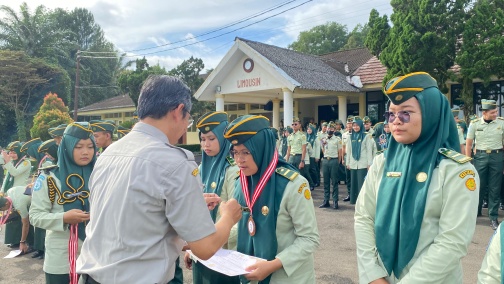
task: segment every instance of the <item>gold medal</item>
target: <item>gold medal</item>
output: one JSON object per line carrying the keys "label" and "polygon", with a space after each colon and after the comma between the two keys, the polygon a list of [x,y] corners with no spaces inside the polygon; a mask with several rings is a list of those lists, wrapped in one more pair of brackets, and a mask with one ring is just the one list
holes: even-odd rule
{"label": "gold medal", "polygon": [[247,223],[248,230],[250,235],[253,236],[255,235],[255,223],[252,217],[252,216],[251,214]]}
{"label": "gold medal", "polygon": [[269,208],[267,206],[263,206],[261,211],[264,216],[267,216],[269,212]]}
{"label": "gold medal", "polygon": [[416,180],[419,182],[425,182],[427,179],[427,174],[424,172],[419,172],[416,177]]}
{"label": "gold medal", "polygon": [[212,182],[211,184],[211,188],[214,189],[215,189],[217,185],[216,186],[216,182]]}

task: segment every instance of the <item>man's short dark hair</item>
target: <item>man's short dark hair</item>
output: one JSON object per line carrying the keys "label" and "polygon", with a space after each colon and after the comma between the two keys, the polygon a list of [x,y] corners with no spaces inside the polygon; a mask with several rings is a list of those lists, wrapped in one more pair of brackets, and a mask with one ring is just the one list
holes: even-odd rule
{"label": "man's short dark hair", "polygon": [[192,106],[190,89],[179,79],[175,77],[166,75],[154,75],[148,77],[144,83],[140,92],[137,109],[139,120],[148,117],[159,119],[164,116],[169,112],[177,108],[180,104],[184,104],[184,112],[190,112]]}

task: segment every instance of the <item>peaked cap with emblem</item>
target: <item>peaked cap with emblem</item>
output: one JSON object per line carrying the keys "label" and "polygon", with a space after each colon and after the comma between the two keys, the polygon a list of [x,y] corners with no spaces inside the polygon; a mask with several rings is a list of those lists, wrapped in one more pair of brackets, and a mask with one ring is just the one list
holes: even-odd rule
{"label": "peaked cap with emblem", "polygon": [[364,123],[371,122],[370,118],[368,116],[364,116],[363,121]]}
{"label": "peaked cap with emblem", "polygon": [[201,133],[205,134],[211,131],[216,127],[222,122],[224,121],[228,121],[228,115],[226,112],[218,111],[214,111],[212,112],[208,112],[201,116],[197,122],[196,126]]}
{"label": "peaked cap with emblem", "polygon": [[323,126],[328,126],[328,123],[327,122],[323,122],[322,125]]}
{"label": "peaked cap with emblem", "polygon": [[124,127],[120,125],[117,128],[117,134],[119,139],[123,137],[128,134],[131,130],[131,129]]}
{"label": "peaked cap with emblem", "polygon": [[17,148],[19,152],[22,145],[22,143],[18,141],[14,141],[10,143],[9,143],[6,148],[6,150],[11,151],[15,151]]}
{"label": "peaked cap with emblem", "polygon": [[458,115],[459,117],[460,110],[461,109],[457,106],[455,106],[451,109],[453,116],[457,117]]}
{"label": "peaked cap with emblem", "polygon": [[92,131],[95,132],[99,132],[108,131],[114,133],[116,128],[115,122],[110,120],[91,120],[89,123]]}
{"label": "peaked cap with emblem", "polygon": [[338,124],[342,126],[343,126],[343,122],[342,121],[338,119],[339,120],[337,120],[333,123]]}
{"label": "peaked cap with emblem", "polygon": [[20,151],[20,152],[24,153],[32,146],[37,144],[41,144],[42,142],[43,141],[39,138],[36,138],[31,140],[27,142],[26,142],[21,146]]}
{"label": "peaked cap with emblem", "polygon": [[353,122],[358,121],[362,121],[363,119],[362,118],[358,116],[354,116],[353,118]]}
{"label": "peaked cap with emblem", "polygon": [[354,118],[354,116],[350,115],[347,117],[347,123],[352,122],[353,122]]}
{"label": "peaked cap with emblem", "polygon": [[296,122],[300,122],[300,121],[299,117],[293,117],[293,120],[291,121]]}
{"label": "peaked cap with emblem", "polygon": [[70,124],[69,124],[65,130],[63,135],[68,135],[81,139],[85,139],[92,138],[93,136],[93,132],[89,123],[87,122],[74,122]]}
{"label": "peaked cap with emblem", "polygon": [[224,138],[230,141],[234,145],[242,144],[260,131],[266,129],[270,129],[270,124],[268,118],[261,115],[244,115],[234,120],[228,125],[224,131]]}
{"label": "peaked cap with emblem", "polygon": [[482,98],[481,103],[480,111],[491,110],[495,109],[497,108],[497,104],[495,100],[489,100],[483,99]]}
{"label": "peaked cap with emblem", "polygon": [[53,158],[57,158],[57,156],[58,146],[54,140],[55,139],[50,139],[43,142],[42,143],[38,148],[38,152],[41,153],[49,153]]}
{"label": "peaked cap with emblem", "polygon": [[58,137],[62,137],[65,130],[67,126],[67,124],[61,124],[55,127],[51,128],[50,129],[49,127],[48,132],[52,138]]}
{"label": "peaked cap with emblem", "polygon": [[437,83],[435,79],[425,72],[415,72],[406,75],[394,78],[388,81],[383,91],[394,104],[398,105],[411,98],[428,88],[437,87]]}

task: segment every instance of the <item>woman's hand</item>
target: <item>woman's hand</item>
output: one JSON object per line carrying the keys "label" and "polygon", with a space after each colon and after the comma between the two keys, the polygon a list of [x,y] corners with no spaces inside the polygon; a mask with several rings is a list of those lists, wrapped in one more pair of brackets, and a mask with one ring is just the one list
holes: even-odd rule
{"label": "woman's hand", "polygon": [[217,194],[213,193],[203,193],[204,198],[206,203],[209,210],[213,210],[221,201],[221,199]]}
{"label": "woman's hand", "polygon": [[250,273],[245,275],[245,276],[248,280],[255,281],[261,281],[282,267],[282,262],[278,259],[274,259],[276,260],[268,261],[259,261],[254,264],[244,269],[247,271],[251,271]]}
{"label": "woman's hand", "polygon": [[67,224],[77,224],[82,222],[87,221],[91,218],[90,217],[89,213],[87,213],[81,210],[77,209],[71,209],[73,210],[66,211],[63,216],[63,222]]}

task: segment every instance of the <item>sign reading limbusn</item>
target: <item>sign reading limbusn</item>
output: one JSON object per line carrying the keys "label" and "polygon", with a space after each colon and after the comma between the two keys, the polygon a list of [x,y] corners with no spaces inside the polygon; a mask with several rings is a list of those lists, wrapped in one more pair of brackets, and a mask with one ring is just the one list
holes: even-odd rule
{"label": "sign reading limbusn", "polygon": [[245,79],[237,80],[237,88],[242,88],[260,86],[261,84],[261,78],[259,77],[255,77],[257,78]]}

